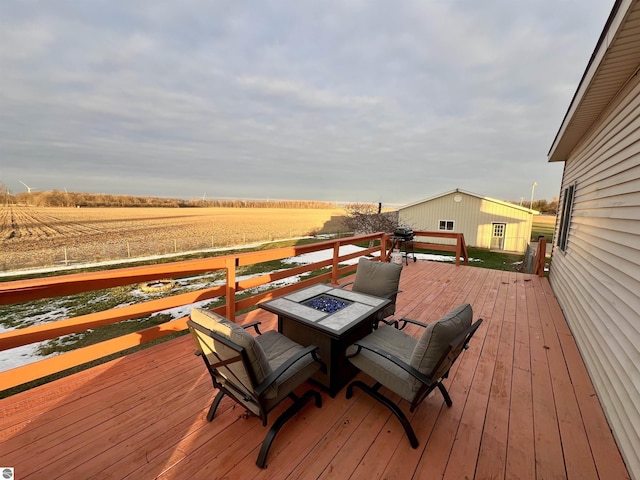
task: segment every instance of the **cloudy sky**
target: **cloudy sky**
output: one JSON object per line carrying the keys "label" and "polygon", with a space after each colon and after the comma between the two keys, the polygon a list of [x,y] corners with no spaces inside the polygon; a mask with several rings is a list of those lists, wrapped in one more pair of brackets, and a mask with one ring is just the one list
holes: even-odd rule
{"label": "cloudy sky", "polygon": [[182,0],[178,1],[116,0],[0,0],[0,182],[15,193],[31,189],[196,198],[299,199],[404,204],[458,188],[503,200],[529,199],[535,180],[535,199],[558,196],[563,164],[549,164],[546,156],[613,5],[613,0],[298,0]]}

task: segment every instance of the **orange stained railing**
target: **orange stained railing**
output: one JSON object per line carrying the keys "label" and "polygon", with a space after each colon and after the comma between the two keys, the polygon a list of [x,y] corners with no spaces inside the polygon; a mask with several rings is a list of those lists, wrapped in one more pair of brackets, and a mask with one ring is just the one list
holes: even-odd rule
{"label": "orange stained railing", "polygon": [[545,236],[538,236],[538,246],[535,257],[533,265],[533,273],[539,275],[537,276],[543,277],[545,272],[546,252],[546,248],[547,244]]}
{"label": "orange stained railing", "polygon": [[[214,298],[225,297],[225,304],[213,310],[234,321],[237,312],[253,307],[262,301],[294,291],[316,283],[327,281],[337,285],[339,277],[355,272],[357,265],[340,266],[342,262],[365,255],[378,253],[378,258],[385,259],[389,236],[383,232],[304,245],[234,254],[210,258],[41,278],[0,283],[0,305],[9,305],[36,300],[46,299],[164,279],[218,271],[225,272],[225,280],[222,284],[192,292],[179,294],[48,323],[0,333],[0,351],[22,346],[116,323]],[[131,348],[185,329],[187,317],[182,317],[150,328],[78,349],[9,370],[0,373],[0,391],[10,388]],[[331,258],[324,260],[279,271],[262,274],[251,278],[238,280],[236,274],[238,268],[270,261],[280,260],[308,253],[331,250]],[[260,286],[320,269],[331,266],[330,271],[287,285],[240,298],[239,293]],[[379,240],[379,245],[340,256],[340,246]]]}
{"label": "orange stained railing", "polygon": [[[423,249],[440,251],[455,252],[456,260],[456,265],[460,266],[460,260],[463,259],[464,264],[468,266],[468,253],[463,234],[461,233],[430,231],[413,230],[414,237],[422,237],[454,239],[457,243],[453,244],[432,243],[417,241],[414,239],[413,244],[414,248],[419,248]],[[387,258],[389,260],[393,246],[392,244],[387,252]]]}

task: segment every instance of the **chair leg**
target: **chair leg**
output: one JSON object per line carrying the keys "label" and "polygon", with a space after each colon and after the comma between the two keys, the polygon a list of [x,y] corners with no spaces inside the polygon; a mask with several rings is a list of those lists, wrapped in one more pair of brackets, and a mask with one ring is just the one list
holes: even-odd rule
{"label": "chair leg", "polygon": [[265,468],[265,464],[267,455],[272,443],[282,426],[304,407],[307,402],[312,398],[315,400],[316,407],[320,408],[322,405],[321,395],[315,390],[309,390],[301,397],[296,397],[297,399],[290,407],[277,418],[263,441],[256,463],[261,468]]}
{"label": "chair leg", "polygon": [[400,421],[404,429],[412,448],[418,448],[418,441],[414,431],[405,415],[397,405],[385,396],[378,392],[381,384],[377,383],[372,387],[367,385],[360,381],[356,380],[349,384],[347,388],[346,397],[348,400],[353,394],[353,388],[358,387],[359,388],[381,403],[389,408]]}
{"label": "chair leg", "polygon": [[215,415],[215,413],[222,399],[225,394],[223,391],[219,391],[214,400],[211,406],[207,415],[207,421],[211,422],[213,419]]}
{"label": "chair leg", "polygon": [[452,406],[452,400],[449,395],[448,392],[444,386],[441,382],[438,382],[437,385],[444,398],[445,402],[449,408],[450,407]]}

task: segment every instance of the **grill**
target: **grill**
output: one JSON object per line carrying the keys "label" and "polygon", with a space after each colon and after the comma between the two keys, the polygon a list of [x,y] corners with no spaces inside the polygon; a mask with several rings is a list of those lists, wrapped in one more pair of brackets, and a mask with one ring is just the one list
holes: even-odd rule
{"label": "grill", "polygon": [[409,253],[413,256],[414,263],[416,260],[415,254],[413,248],[414,232],[411,228],[405,227],[399,227],[394,230],[392,241],[392,250],[399,249],[397,250],[403,249],[402,255],[404,258],[408,266]]}
{"label": "grill", "polygon": [[414,233],[412,229],[405,227],[398,227],[394,232],[394,239],[396,239],[400,241],[412,241],[414,238]]}

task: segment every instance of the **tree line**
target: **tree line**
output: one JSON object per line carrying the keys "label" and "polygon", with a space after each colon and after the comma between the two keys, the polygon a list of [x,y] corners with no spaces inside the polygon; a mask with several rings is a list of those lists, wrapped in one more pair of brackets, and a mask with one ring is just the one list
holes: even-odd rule
{"label": "tree line", "polygon": [[326,209],[336,208],[336,204],[332,202],[311,201],[303,200],[254,200],[232,199],[194,199],[186,200],[182,199],[138,196],[84,193],[60,191],[56,190],[37,192],[23,192],[13,195],[6,189],[0,188],[0,203],[7,204],[25,205],[41,207],[87,207],[91,208],[104,207],[128,207],[183,208],[210,208],[214,207],[233,208],[293,208]]}
{"label": "tree line", "polygon": [[535,200],[532,206],[530,201],[519,202],[515,201],[509,201],[509,203],[522,206],[526,208],[530,208],[539,212],[543,215],[557,215],[558,204],[559,198],[553,198],[550,202],[543,199],[539,200]]}
{"label": "tree line", "polygon": [[[89,193],[69,192],[56,190],[37,192],[22,192],[14,195],[0,181],[0,204],[16,204],[46,207],[152,207],[175,208],[212,207],[235,208],[300,208],[329,209],[338,207],[335,203],[331,202],[300,200],[254,200],[232,199],[192,199],[188,200],[167,198],[125,195],[95,194]],[[558,197],[549,201],[542,199],[534,201],[532,206],[529,201],[507,201],[513,204],[536,210],[545,215],[556,215],[558,207]],[[356,218],[356,212],[369,215],[375,213],[376,205],[355,204],[351,208],[350,216]]]}

